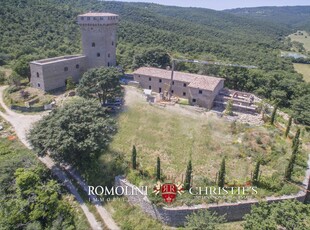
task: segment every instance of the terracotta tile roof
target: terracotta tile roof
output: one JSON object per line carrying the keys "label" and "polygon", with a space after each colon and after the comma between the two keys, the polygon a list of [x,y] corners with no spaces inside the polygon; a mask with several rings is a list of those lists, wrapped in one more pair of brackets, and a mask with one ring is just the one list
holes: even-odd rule
{"label": "terracotta tile roof", "polygon": [[[188,87],[203,89],[213,91],[220,82],[221,80],[225,80],[224,78],[220,78],[202,75],[187,73],[175,71],[174,74],[174,80],[183,82],[188,83],[189,83]],[[142,67],[138,69],[132,74],[139,75],[143,75],[149,77],[153,77],[165,79],[171,79],[171,70],[166,70],[157,68],[147,67]]]}

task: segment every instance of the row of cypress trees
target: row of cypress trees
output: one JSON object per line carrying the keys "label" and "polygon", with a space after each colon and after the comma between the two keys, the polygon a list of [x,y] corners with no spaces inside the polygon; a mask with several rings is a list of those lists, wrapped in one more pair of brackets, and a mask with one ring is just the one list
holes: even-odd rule
{"label": "row of cypress trees", "polygon": [[[293,149],[291,158],[290,159],[289,163],[285,171],[284,179],[287,180],[291,180],[292,175],[297,156],[300,142],[300,133],[301,131],[299,127],[292,142],[292,149]],[[217,185],[221,188],[225,186],[226,167],[225,156],[222,160],[218,174]],[[185,190],[189,190],[191,186],[192,174],[192,162],[193,161],[189,160],[186,171],[185,178],[184,186]],[[258,161],[255,166],[255,167],[252,178],[252,184],[257,186],[259,182],[260,166],[261,162],[259,161]],[[133,146],[132,153],[132,167],[133,169],[137,169],[137,153],[136,148],[137,147]],[[157,157],[156,174],[156,180],[161,180],[161,162],[159,157]],[[288,135],[292,121],[292,116],[289,120],[285,135],[286,136]]]}

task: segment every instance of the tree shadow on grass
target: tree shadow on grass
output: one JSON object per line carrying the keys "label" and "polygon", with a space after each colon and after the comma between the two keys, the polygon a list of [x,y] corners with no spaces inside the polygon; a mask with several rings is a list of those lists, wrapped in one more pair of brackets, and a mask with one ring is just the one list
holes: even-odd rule
{"label": "tree shadow on grass", "polygon": [[78,170],[81,174],[83,178],[87,181],[88,185],[93,186],[107,186],[109,187],[114,185],[115,178],[116,176],[125,174],[127,168],[127,164],[124,158],[124,153],[118,152],[109,149],[98,158],[100,159],[93,160],[84,164]]}

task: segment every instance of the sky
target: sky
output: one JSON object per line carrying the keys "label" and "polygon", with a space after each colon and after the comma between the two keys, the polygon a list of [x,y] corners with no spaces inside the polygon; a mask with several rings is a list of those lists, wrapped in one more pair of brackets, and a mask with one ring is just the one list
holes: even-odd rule
{"label": "sky", "polygon": [[305,5],[309,5],[310,7],[310,1],[308,0],[133,0],[135,1],[129,0],[122,0],[120,1],[131,2],[145,2],[156,3],[164,5],[169,5],[189,7],[200,7],[218,10],[237,8],[246,7],[269,6],[288,6]]}

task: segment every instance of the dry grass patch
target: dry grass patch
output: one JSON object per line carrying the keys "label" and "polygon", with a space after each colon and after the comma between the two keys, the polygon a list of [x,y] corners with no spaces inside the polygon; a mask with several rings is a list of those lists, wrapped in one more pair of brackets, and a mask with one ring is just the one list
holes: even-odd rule
{"label": "dry grass patch", "polygon": [[111,151],[125,153],[125,159],[130,162],[132,146],[136,145],[138,156],[138,160],[139,168],[153,175],[155,170],[157,157],[159,156],[161,160],[161,166],[165,175],[174,177],[179,180],[184,176],[189,159],[192,159],[194,180],[194,183],[200,184],[206,179],[210,181],[214,181],[220,165],[222,158],[226,156],[227,178],[227,182],[239,181],[242,183],[249,179],[257,161],[262,159],[263,163],[262,169],[264,175],[272,175],[276,172],[283,175],[291,152],[290,141],[283,138],[283,134],[275,128],[265,127],[252,127],[241,124],[237,124],[237,134],[232,134],[231,123],[222,118],[218,118],[214,115],[210,114],[197,116],[190,116],[177,113],[172,110],[167,108],[163,109],[152,106],[142,101],[138,101],[135,103],[131,102],[126,111],[121,114],[118,119],[119,125],[119,130],[111,145]]}
{"label": "dry grass patch", "polygon": [[294,66],[295,70],[299,73],[303,75],[303,77],[306,82],[310,82],[310,64],[299,64],[295,63]]}

